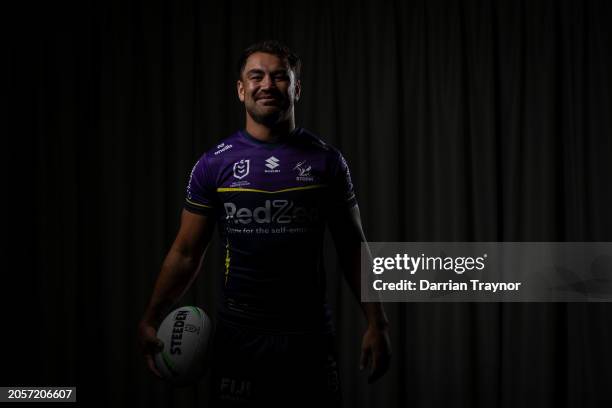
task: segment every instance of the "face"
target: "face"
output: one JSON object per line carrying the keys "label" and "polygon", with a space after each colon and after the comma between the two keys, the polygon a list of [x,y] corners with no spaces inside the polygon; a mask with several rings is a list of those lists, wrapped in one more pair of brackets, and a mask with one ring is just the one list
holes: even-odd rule
{"label": "face", "polygon": [[300,81],[295,79],[295,75],[288,62],[272,54],[257,52],[250,55],[247,60],[240,79],[237,83],[238,98],[244,103],[248,115],[256,122],[269,127],[288,119],[293,115],[294,103],[300,98]]}

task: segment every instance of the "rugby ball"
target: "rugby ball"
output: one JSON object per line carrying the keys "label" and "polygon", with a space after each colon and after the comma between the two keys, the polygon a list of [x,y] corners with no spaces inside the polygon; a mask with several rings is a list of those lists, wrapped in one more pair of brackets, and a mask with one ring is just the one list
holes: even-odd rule
{"label": "rugby ball", "polygon": [[206,366],[206,355],[212,335],[212,322],[203,310],[194,306],[185,306],[172,311],[162,322],[157,332],[157,336],[163,343],[163,350],[155,355],[155,365],[164,379],[175,385],[189,385],[194,383],[204,374]]}

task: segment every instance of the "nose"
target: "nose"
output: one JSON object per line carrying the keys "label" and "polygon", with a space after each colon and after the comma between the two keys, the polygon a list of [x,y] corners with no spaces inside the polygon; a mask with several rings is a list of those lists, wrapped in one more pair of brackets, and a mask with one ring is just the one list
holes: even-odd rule
{"label": "nose", "polygon": [[266,89],[275,87],[275,82],[271,75],[267,74],[265,74],[260,84],[261,88]]}

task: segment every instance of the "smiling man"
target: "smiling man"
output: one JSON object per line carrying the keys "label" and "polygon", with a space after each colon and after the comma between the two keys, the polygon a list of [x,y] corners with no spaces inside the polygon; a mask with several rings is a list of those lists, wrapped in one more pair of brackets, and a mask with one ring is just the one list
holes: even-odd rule
{"label": "smiling man", "polygon": [[[294,104],[301,96],[300,59],[285,46],[275,41],[266,41],[247,48],[238,62],[237,96],[246,108],[246,127],[221,142],[197,161],[190,176],[179,232],[165,260],[148,307],[139,327],[140,341],[151,370],[157,374],[151,355],[160,346],[154,329],[193,281],[216,224],[219,228],[225,261],[220,290],[214,346],[213,396],[215,406],[337,406],[340,398],[339,380],[334,343],[334,329],[326,299],[325,280],[322,258],[325,227],[330,229],[344,274],[358,300],[360,295],[360,246],[365,240],[348,167],[340,152],[307,130],[295,126]],[[360,303],[369,324],[362,341],[361,366],[370,368],[370,381],[375,381],[387,371],[390,355],[388,324],[381,303]]]}

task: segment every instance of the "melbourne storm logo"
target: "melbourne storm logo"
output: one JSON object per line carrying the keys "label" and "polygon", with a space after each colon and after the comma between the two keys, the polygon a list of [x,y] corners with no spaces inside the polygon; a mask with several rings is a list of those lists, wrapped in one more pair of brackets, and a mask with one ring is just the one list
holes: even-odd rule
{"label": "melbourne storm logo", "polygon": [[250,166],[250,160],[248,159],[243,159],[233,164],[233,173],[234,177],[238,179],[242,179],[248,175],[249,174]]}
{"label": "melbourne storm logo", "polygon": [[313,181],[314,179],[311,174],[312,166],[307,164],[305,160],[301,162],[297,163],[293,170],[296,170],[298,173],[296,180],[301,181]]}

